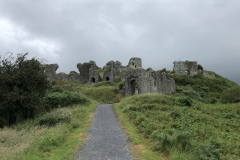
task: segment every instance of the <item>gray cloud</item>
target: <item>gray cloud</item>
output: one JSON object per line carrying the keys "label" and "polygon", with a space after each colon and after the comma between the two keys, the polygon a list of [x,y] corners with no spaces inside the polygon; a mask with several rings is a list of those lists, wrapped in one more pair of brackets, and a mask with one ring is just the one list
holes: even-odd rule
{"label": "gray cloud", "polygon": [[64,0],[52,1],[44,0],[40,1],[20,0],[12,0],[10,1],[0,0],[0,41],[1,55],[9,51],[16,53],[23,53],[28,52],[31,57],[35,56],[46,59],[51,63],[58,63],[60,67],[57,72],[68,72],[72,70],[77,70],[76,64],[94,60],[101,67],[110,60],[120,60],[125,66],[131,57],[138,57],[142,58],[144,68],[151,67],[155,70],[165,68],[172,70],[174,60],[196,60],[207,70],[211,70],[240,84],[239,64],[240,56],[240,0],[181,0],[117,0],[113,1],[107,0],[74,0],[70,1]]}

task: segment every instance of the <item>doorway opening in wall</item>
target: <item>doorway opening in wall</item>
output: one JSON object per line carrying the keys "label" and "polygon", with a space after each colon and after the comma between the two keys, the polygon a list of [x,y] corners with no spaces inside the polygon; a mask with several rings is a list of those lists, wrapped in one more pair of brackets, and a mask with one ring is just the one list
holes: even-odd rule
{"label": "doorway opening in wall", "polygon": [[106,77],[106,81],[109,81],[111,79],[108,77]]}
{"label": "doorway opening in wall", "polygon": [[131,93],[129,94],[134,95],[139,93],[137,80],[135,79],[134,79],[130,81],[130,91]]}
{"label": "doorway opening in wall", "polygon": [[92,82],[95,83],[95,79],[96,78],[92,77]]}

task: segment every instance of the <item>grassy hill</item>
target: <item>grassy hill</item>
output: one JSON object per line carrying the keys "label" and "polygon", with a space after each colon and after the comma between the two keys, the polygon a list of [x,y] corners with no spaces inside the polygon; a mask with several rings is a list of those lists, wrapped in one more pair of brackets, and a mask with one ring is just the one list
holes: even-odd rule
{"label": "grassy hill", "polygon": [[133,148],[137,146],[138,150],[137,157],[142,157],[142,159],[176,159],[240,159],[240,94],[240,90],[239,85],[218,75],[214,78],[209,78],[201,76],[191,77],[193,78],[173,76],[177,85],[177,89],[176,93],[168,95],[157,94],[137,95],[125,99],[123,94],[118,93],[119,83],[107,82],[98,83],[91,86],[86,84],[61,81],[54,81],[52,87],[43,99],[43,104],[44,112],[40,113],[37,118],[23,121],[13,126],[7,127],[0,129],[0,151],[1,159],[74,159],[73,155],[78,150],[80,145],[86,140],[87,135],[84,133],[89,126],[97,105],[101,103],[115,103],[115,109],[122,120],[123,125],[133,144]]}
{"label": "grassy hill", "polygon": [[[183,77],[173,76],[177,86],[177,92],[173,94],[169,95],[156,94],[138,95],[123,99],[121,102],[115,105],[116,110],[120,116],[128,121],[123,120],[126,126],[127,131],[132,140],[138,144],[145,144],[145,147],[152,151],[157,155],[163,159],[174,159],[178,160],[183,159],[195,160],[218,159],[240,159],[240,87],[235,83],[218,75],[214,78],[209,78],[201,76],[191,77]],[[144,158],[147,159],[151,159],[151,154]],[[141,136],[138,139],[134,138],[137,134]],[[136,128],[135,132],[130,128]],[[143,139],[140,143],[139,139]]]}

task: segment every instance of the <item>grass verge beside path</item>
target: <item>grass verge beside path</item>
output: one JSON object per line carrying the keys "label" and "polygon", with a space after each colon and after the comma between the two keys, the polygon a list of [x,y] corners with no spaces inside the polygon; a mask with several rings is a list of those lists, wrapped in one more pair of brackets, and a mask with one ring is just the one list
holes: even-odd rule
{"label": "grass verge beside path", "polygon": [[[147,147],[147,149],[158,152],[159,154],[164,153],[169,159],[174,160],[233,160],[240,159],[240,133],[240,103],[224,104],[219,103],[213,104],[207,104],[194,100],[192,102],[183,97],[176,97],[173,95],[148,94],[146,95],[133,96],[124,99],[119,103],[115,105],[115,109],[126,126],[125,127],[129,136],[136,145],[141,144]],[[157,160],[158,158],[151,158]]]}
{"label": "grass verge beside path", "polygon": [[[75,159],[73,154],[78,151],[80,147],[85,141],[87,137],[85,133],[91,123],[92,118],[96,108],[98,104],[96,101],[92,101],[86,104],[60,108],[55,109],[48,114],[41,117],[33,121],[27,121],[21,124],[11,127],[7,127],[0,130],[0,150],[1,160],[14,159],[21,159],[26,160],[41,159],[66,160]],[[49,123],[44,124],[46,121]],[[45,125],[41,125],[42,123]]]}
{"label": "grass verge beside path", "polygon": [[131,153],[132,157],[136,160],[163,160],[168,159],[167,157],[151,150],[151,146],[148,144],[150,143],[149,141],[145,139],[143,134],[139,133],[138,129],[129,121],[129,119],[126,114],[124,114],[122,110],[119,107],[119,103],[115,103],[117,104],[114,104],[114,109],[118,116],[118,118],[120,122],[121,128],[123,128],[129,139],[128,147]]}

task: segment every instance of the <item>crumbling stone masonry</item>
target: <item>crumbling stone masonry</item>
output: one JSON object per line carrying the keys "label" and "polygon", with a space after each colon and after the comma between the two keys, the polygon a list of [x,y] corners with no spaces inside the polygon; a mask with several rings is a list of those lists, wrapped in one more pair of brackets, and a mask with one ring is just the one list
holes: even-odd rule
{"label": "crumbling stone masonry", "polygon": [[180,76],[192,76],[190,77],[197,75],[198,73],[198,65],[196,61],[174,61],[173,64],[174,64],[173,71],[175,75]]}
{"label": "crumbling stone masonry", "polygon": [[203,70],[202,73],[205,77],[213,77],[211,78],[215,77],[215,74],[214,73],[209,71]]}
{"label": "crumbling stone masonry", "polygon": [[102,78],[100,76],[98,70],[97,72],[98,67],[96,65],[92,65],[89,70],[89,82],[96,83],[103,81],[102,80]]}
{"label": "crumbling stone masonry", "polygon": [[137,69],[138,68],[142,68],[142,62],[141,58],[134,57],[130,59],[128,66],[130,68]]}
{"label": "crumbling stone masonry", "polygon": [[106,81],[120,82],[121,80],[121,74],[122,68],[123,68],[121,63],[119,61],[113,62],[115,61],[109,61],[103,68],[104,71],[103,76],[103,80]]}
{"label": "crumbling stone masonry", "polygon": [[65,72],[61,72],[57,74],[56,74],[55,78],[57,79],[69,81],[74,82],[82,82],[80,75],[76,72],[75,71],[71,71],[69,74],[63,73]]}
{"label": "crumbling stone masonry", "polygon": [[[79,63],[78,62],[77,67],[80,73],[80,80],[81,78],[82,82],[86,83],[89,82],[89,79],[91,83],[92,81],[93,80],[95,79],[91,79],[90,78],[90,69],[93,65],[93,69],[92,67],[91,72],[92,75],[96,73],[97,72],[92,71],[97,68],[96,63],[94,61],[90,61],[87,63],[82,63],[84,64]],[[91,78],[96,78],[95,80],[95,83],[97,78],[95,77],[95,75],[92,77]]]}
{"label": "crumbling stone masonry", "polygon": [[46,64],[42,66],[44,69],[45,73],[47,76],[49,80],[50,80],[54,79],[56,75],[56,71],[59,67],[58,64]]}
{"label": "crumbling stone masonry", "polygon": [[140,69],[130,69],[126,70],[125,75],[125,96],[127,97],[131,96],[135,94],[135,89],[136,83],[138,86],[138,94],[157,93],[162,93],[164,94],[171,93],[175,92],[176,89],[175,82],[170,76],[169,74],[157,72],[155,71],[148,71],[138,68]]}

